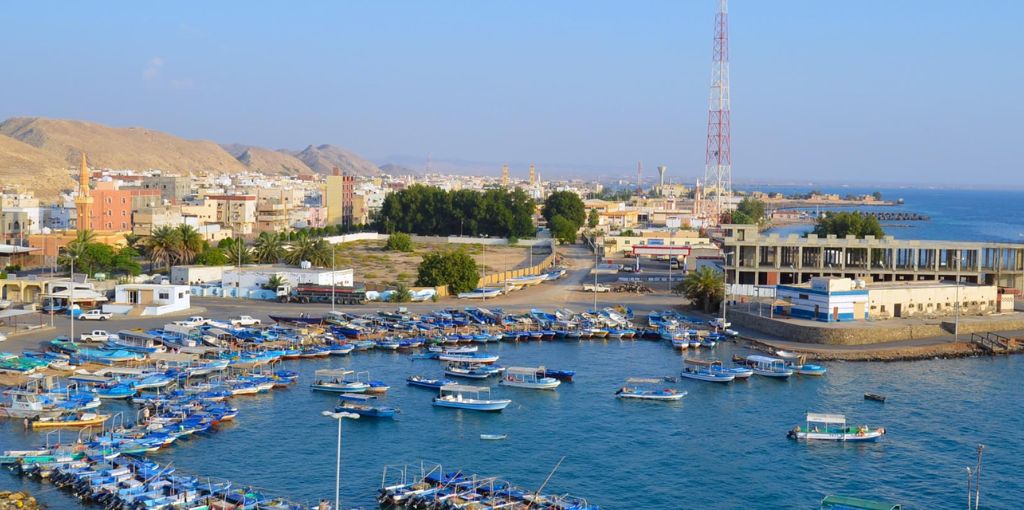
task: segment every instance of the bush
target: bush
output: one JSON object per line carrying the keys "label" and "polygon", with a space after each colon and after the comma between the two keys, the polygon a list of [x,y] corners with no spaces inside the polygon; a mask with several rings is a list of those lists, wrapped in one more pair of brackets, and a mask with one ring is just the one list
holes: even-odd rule
{"label": "bush", "polygon": [[448,250],[425,254],[418,268],[418,276],[416,284],[419,286],[432,287],[447,285],[451,293],[467,292],[476,288],[479,278],[479,270],[475,260],[462,250]]}
{"label": "bush", "polygon": [[412,294],[410,288],[406,285],[400,282],[396,287],[395,291],[390,297],[390,302],[400,303],[409,302],[412,298]]}
{"label": "bush", "polygon": [[549,226],[552,236],[562,244],[572,244],[576,242],[577,236],[577,227],[569,220],[560,215],[555,215],[549,222]]}
{"label": "bush", "polygon": [[390,235],[384,247],[387,251],[412,252],[414,249],[411,236],[405,233],[395,232]]}

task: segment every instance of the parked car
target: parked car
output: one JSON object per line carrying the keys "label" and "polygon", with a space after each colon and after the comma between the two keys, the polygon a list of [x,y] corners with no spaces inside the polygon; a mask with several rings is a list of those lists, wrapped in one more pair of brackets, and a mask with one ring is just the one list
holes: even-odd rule
{"label": "parked car", "polygon": [[713,319],[708,321],[708,325],[713,328],[720,329],[724,329],[730,327],[731,323],[720,317],[717,317]]}
{"label": "parked car", "polygon": [[606,292],[610,292],[610,287],[602,284],[583,284],[583,291],[588,292],[596,292],[601,293]]}
{"label": "parked car", "polygon": [[232,326],[253,326],[261,324],[261,320],[252,317],[247,315],[241,315],[239,316],[233,317],[229,320]]}
{"label": "parked car", "polygon": [[103,330],[94,330],[89,333],[84,333],[80,335],[80,341],[85,342],[104,342],[111,338],[111,335],[107,331]]}
{"label": "parked car", "polygon": [[102,311],[98,309],[93,309],[82,313],[77,316],[77,320],[97,320],[104,321],[109,319],[112,317],[112,313],[107,313]]}

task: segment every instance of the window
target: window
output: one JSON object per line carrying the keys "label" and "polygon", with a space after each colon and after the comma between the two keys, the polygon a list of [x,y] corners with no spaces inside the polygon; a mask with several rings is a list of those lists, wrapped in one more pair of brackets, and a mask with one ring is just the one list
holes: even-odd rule
{"label": "window", "polygon": [[168,300],[170,295],[169,292],[159,292],[158,297],[162,300]]}
{"label": "window", "polygon": [[886,307],[883,303],[883,305],[880,305],[880,312],[885,313],[886,311]]}
{"label": "window", "polygon": [[806,300],[810,299],[809,298],[809,295],[807,294],[799,294],[799,299]]}

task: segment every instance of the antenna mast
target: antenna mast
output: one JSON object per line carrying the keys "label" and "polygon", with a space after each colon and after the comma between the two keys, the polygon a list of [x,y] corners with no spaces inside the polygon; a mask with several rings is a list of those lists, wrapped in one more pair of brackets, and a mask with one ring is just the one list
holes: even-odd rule
{"label": "antenna mast", "polygon": [[721,221],[721,216],[727,206],[726,201],[732,193],[730,111],[728,29],[728,9],[727,0],[720,0],[718,13],[716,13],[711,88],[710,86],[704,185],[705,195],[709,189],[714,189],[715,201],[705,200],[705,214],[712,223],[716,224]]}

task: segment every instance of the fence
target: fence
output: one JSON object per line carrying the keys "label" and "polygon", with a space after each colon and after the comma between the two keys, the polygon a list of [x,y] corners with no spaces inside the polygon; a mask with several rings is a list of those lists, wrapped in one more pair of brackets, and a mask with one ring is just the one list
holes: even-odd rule
{"label": "fence", "polygon": [[478,281],[477,287],[485,287],[497,285],[511,278],[536,275],[546,271],[553,265],[555,257],[554,247],[552,243],[551,248],[551,253],[534,266],[487,275]]}

